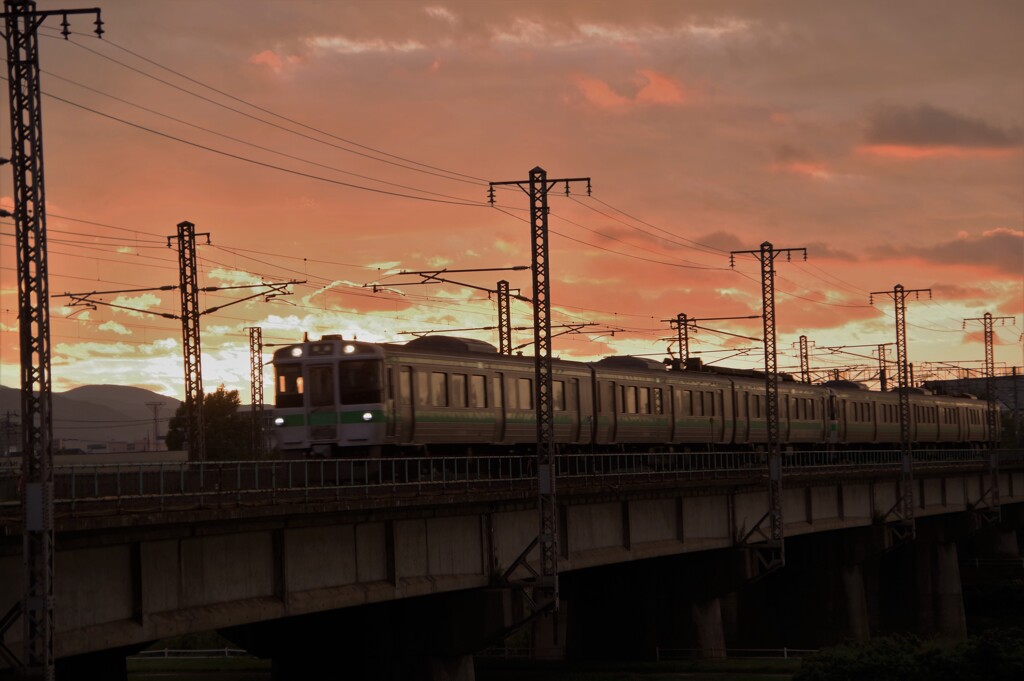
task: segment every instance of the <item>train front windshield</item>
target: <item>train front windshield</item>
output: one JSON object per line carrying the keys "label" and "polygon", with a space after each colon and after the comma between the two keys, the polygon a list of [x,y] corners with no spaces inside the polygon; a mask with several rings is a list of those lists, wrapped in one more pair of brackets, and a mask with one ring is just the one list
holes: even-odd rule
{"label": "train front windshield", "polygon": [[284,365],[276,367],[276,392],[275,403],[277,408],[299,408],[303,407],[304,380],[302,376],[302,365],[295,364],[293,365]]}
{"label": "train front windshield", "polygon": [[308,382],[311,406],[328,406],[334,402],[334,391],[331,385],[337,370],[338,398],[340,405],[355,405],[381,403],[383,399],[382,362],[376,359],[343,361],[336,364],[307,366],[308,381],[303,378],[303,368],[301,364],[285,364],[276,367],[276,392],[275,403],[278,408],[301,408],[306,406],[304,402]]}
{"label": "train front windshield", "polygon": [[341,362],[338,367],[339,385],[339,397],[341,405],[349,405],[379,403],[383,401],[381,376],[382,362],[378,360],[354,360]]}

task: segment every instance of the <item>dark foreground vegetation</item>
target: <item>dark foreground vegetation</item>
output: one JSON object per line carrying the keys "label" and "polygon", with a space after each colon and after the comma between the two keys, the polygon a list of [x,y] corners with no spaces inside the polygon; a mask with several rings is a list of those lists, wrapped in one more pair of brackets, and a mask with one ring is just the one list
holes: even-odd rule
{"label": "dark foreground vegetation", "polygon": [[991,629],[961,642],[938,640],[924,641],[912,636],[898,636],[877,639],[863,644],[834,647],[804,659],[800,669],[794,677],[794,681],[1018,681],[1024,678],[1024,629]]}

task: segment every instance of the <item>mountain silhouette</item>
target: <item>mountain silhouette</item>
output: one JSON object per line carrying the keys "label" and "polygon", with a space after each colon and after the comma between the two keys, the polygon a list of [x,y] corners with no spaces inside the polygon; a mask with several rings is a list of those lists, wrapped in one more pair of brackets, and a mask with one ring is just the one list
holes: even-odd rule
{"label": "mountain silhouette", "polygon": [[[91,385],[79,387],[62,393],[52,393],[53,415],[53,435],[57,449],[62,446],[81,447],[89,443],[151,443],[154,435],[153,409],[148,403],[159,403],[157,429],[161,439],[166,432],[168,422],[180,404],[179,400],[136,387],[111,385]],[[0,439],[8,423],[20,424],[21,397],[19,389],[0,386]],[[15,430],[10,443],[15,449],[20,448],[20,438]]]}

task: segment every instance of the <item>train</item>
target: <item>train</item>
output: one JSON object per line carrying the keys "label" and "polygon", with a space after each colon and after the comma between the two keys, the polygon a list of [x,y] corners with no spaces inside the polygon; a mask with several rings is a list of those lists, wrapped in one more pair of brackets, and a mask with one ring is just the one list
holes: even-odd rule
{"label": "train", "polygon": [[[535,450],[536,436],[534,358],[500,354],[492,344],[470,338],[429,334],[404,343],[377,343],[326,335],[320,339],[286,346],[274,351],[275,405],[273,415],[275,441],[282,455],[333,457],[524,454]],[[553,408],[553,433],[559,453],[625,452],[759,451],[768,443],[765,374],[743,369],[695,370],[644,357],[614,355],[592,362],[552,359],[550,398]],[[808,384],[781,373],[778,381],[779,446],[785,451],[837,448],[869,449],[899,446],[901,439],[898,393],[869,390],[863,384],[847,381]],[[910,388],[910,438],[916,448],[982,448],[993,439],[988,429],[987,403],[968,394],[946,395]]]}

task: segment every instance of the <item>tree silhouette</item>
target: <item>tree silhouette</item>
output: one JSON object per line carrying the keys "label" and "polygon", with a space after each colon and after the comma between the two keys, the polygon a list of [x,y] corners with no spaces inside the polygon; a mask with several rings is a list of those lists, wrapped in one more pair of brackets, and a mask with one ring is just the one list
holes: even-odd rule
{"label": "tree silhouette", "polygon": [[[251,441],[251,421],[248,415],[239,414],[240,398],[237,390],[227,391],[222,384],[215,392],[205,394],[203,417],[205,433],[206,456],[208,460],[241,460],[253,458],[253,449]],[[186,405],[182,402],[169,422],[166,440],[168,450],[180,450],[187,446],[187,423]]]}

